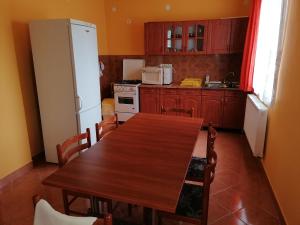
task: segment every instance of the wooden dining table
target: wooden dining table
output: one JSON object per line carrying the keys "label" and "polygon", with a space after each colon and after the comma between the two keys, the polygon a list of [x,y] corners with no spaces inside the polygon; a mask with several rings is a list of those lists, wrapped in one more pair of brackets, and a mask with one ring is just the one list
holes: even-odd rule
{"label": "wooden dining table", "polygon": [[138,113],[97,143],[74,159],[62,168],[59,169],[43,180],[43,184],[91,195],[94,196],[138,205],[156,210],[160,210],[168,212],[175,212],[177,204],[180,194],[194,149],[197,138],[203,122],[202,118],[192,118],[180,116],[173,116],[154,114]]}

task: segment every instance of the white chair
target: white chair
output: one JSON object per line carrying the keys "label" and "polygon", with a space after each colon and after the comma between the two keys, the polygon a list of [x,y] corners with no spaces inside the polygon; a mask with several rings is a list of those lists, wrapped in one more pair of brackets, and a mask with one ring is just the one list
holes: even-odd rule
{"label": "white chair", "polygon": [[33,225],[112,225],[112,219],[111,214],[106,215],[104,219],[99,219],[96,217],[79,217],[69,216],[61,213],[52,208],[52,207],[46,200],[42,199],[38,196],[33,196],[33,200],[35,207],[34,221]]}

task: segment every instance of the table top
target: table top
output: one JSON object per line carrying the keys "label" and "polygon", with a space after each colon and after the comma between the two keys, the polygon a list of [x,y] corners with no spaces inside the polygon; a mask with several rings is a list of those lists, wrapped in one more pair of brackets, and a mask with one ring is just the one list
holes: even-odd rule
{"label": "table top", "polygon": [[198,134],[204,119],[175,116],[171,116],[141,113],[138,113],[89,149],[63,167],[55,172],[44,180],[43,184],[88,194],[95,196],[138,205],[168,212],[175,212],[181,190],[197,138]]}

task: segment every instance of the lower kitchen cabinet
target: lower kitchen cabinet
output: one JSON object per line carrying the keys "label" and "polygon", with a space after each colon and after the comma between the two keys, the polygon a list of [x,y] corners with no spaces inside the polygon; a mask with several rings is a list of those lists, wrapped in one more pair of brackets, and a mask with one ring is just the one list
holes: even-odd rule
{"label": "lower kitchen cabinet", "polygon": [[201,113],[201,117],[204,118],[204,124],[202,125],[207,126],[209,122],[210,124],[211,122],[214,127],[222,127],[223,107],[223,96],[224,92],[222,91],[218,91],[214,90],[210,91],[211,90],[204,90],[202,94],[202,102]]}
{"label": "lower kitchen cabinet", "polygon": [[245,105],[246,95],[241,92],[225,92],[224,103],[223,119],[223,123],[222,127],[225,128],[236,129],[240,129],[243,127],[245,110]]}
{"label": "lower kitchen cabinet", "polygon": [[[160,113],[161,107],[170,108],[180,108],[188,110],[194,107],[194,112],[195,116],[204,118],[204,122],[203,126],[207,126],[210,121],[214,126],[219,128],[242,129],[244,120],[245,106],[245,102],[246,96],[242,91],[236,90],[212,89],[186,89],[182,88],[146,87],[140,87],[140,111],[150,113]],[[175,115],[181,115],[176,113],[168,113]]]}
{"label": "lower kitchen cabinet", "polygon": [[201,115],[201,110],[200,112],[201,106],[201,95],[180,95],[179,98],[179,108],[186,109],[184,110],[189,110],[193,108],[194,110],[194,116],[196,117],[200,117]]}
{"label": "lower kitchen cabinet", "polygon": [[[200,117],[200,109],[199,111],[201,104],[201,92],[200,90],[192,89],[185,89],[182,88],[178,89],[161,89],[160,96],[160,100],[161,106],[167,109],[170,108],[178,108],[188,110],[194,108],[194,114],[196,117]],[[176,113],[172,112],[167,114],[174,115],[178,115],[187,116],[187,114],[183,113]]]}
{"label": "lower kitchen cabinet", "polygon": [[[161,107],[164,107],[166,109],[173,108],[177,108],[179,104],[179,97],[178,97],[176,89],[161,89],[160,94],[160,101]],[[167,112],[167,115],[177,115],[177,113],[175,112]]]}
{"label": "lower kitchen cabinet", "polygon": [[140,88],[140,110],[141,112],[150,113],[160,113],[160,102],[159,93],[159,89],[155,88]]}

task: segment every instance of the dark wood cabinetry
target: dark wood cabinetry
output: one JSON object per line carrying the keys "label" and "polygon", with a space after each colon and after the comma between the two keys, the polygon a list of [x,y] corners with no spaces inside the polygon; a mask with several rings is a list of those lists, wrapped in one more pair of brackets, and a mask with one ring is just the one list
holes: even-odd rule
{"label": "dark wood cabinetry", "polygon": [[[189,110],[194,107],[194,115],[198,117],[200,117],[200,109],[199,111],[201,104],[201,91],[199,90],[174,89],[167,89],[162,88],[160,92],[160,102],[162,107],[167,108],[179,108],[187,110]],[[180,113],[168,112],[170,114],[180,115]],[[187,114],[183,114],[181,115],[185,115]]]}
{"label": "dark wood cabinetry", "polygon": [[185,54],[201,54],[206,53],[206,45],[208,29],[207,28],[207,21],[189,21],[187,22],[174,22],[164,23],[164,47],[165,45],[164,52],[166,54],[172,55]]}
{"label": "dark wood cabinetry", "polygon": [[194,114],[196,117],[200,117],[201,113],[200,108],[201,110],[201,96],[195,95],[197,96],[191,95],[180,95],[179,98],[179,108],[186,109],[184,110],[189,110],[193,108],[194,110]]}
{"label": "dark wood cabinetry", "polygon": [[222,127],[227,128],[235,129],[239,129],[243,127],[244,118],[245,110],[245,102],[246,98],[244,93],[239,91],[225,91],[224,102],[223,123]]}
{"label": "dark wood cabinetry", "polygon": [[231,19],[231,30],[230,43],[230,47],[229,49],[230,53],[238,53],[243,52],[244,46],[245,41],[246,37],[248,22],[248,18],[246,17],[242,18],[239,18]]}
{"label": "dark wood cabinetry", "polygon": [[201,115],[204,119],[204,126],[207,126],[210,121],[214,127],[222,127],[223,104],[223,91],[208,90],[204,90],[202,93],[202,100]]}
{"label": "dark wood cabinetry", "polygon": [[153,88],[140,88],[140,110],[141,112],[150,113],[160,113],[160,102],[159,93],[159,89]]}
{"label": "dark wood cabinetry", "polygon": [[153,22],[145,23],[145,54],[150,55],[186,55],[209,54],[225,54],[242,52],[243,50],[247,27],[248,18],[232,18],[230,19],[204,20],[195,21],[173,22]]}
{"label": "dark wood cabinetry", "polygon": [[[244,120],[245,106],[245,101],[246,97],[244,93],[238,90],[210,89],[189,89],[181,88],[147,87],[140,87],[140,111],[150,113],[160,113],[161,106],[168,108],[180,108],[190,110],[188,109],[194,108],[194,112],[195,116],[204,118],[204,126],[207,126],[209,122],[212,122],[214,127],[236,129],[242,129]],[[172,113],[176,115],[178,113]]]}
{"label": "dark wood cabinetry", "polygon": [[230,44],[231,24],[231,20],[229,19],[220,19],[216,20],[210,20],[209,23],[209,33],[208,44],[207,53],[210,54],[221,54],[228,53],[229,51]]}
{"label": "dark wood cabinetry", "polygon": [[163,37],[164,31],[164,25],[163,23],[155,22],[148,22],[150,23],[145,23],[145,28],[144,26],[145,32],[145,54],[150,55],[162,55],[164,52],[164,35]]}

